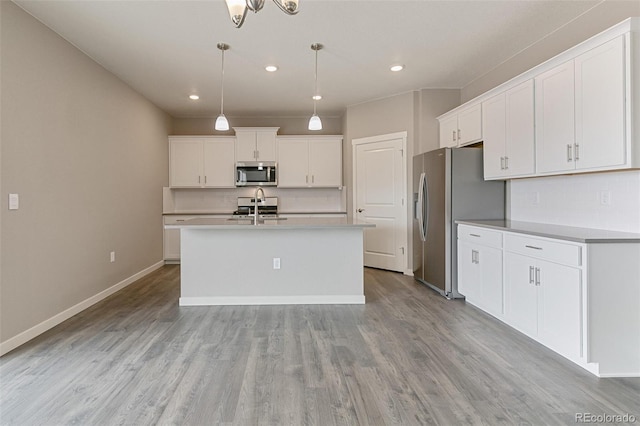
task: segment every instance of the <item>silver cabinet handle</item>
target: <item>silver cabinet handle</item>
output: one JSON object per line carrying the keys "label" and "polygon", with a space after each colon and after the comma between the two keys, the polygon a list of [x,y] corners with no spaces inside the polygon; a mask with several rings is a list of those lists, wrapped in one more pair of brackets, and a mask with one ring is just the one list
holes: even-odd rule
{"label": "silver cabinet handle", "polygon": [[505,157],[500,157],[501,166],[501,170],[505,170]]}
{"label": "silver cabinet handle", "polygon": [[205,186],[207,183],[207,177],[205,174],[204,179]]}
{"label": "silver cabinet handle", "polygon": [[312,175],[312,183],[314,183],[315,179],[314,175]]}
{"label": "silver cabinet handle", "polygon": [[476,250],[476,264],[479,264],[480,263],[479,256],[479,251]]}
{"label": "silver cabinet handle", "polygon": [[306,183],[308,183],[309,182],[308,175],[306,175]]}
{"label": "silver cabinet handle", "polygon": [[452,142],[455,142],[456,140],[456,130],[453,130],[452,133]]}
{"label": "silver cabinet handle", "polygon": [[535,268],[535,284],[536,286],[540,286],[540,268]]}
{"label": "silver cabinet handle", "polygon": [[529,266],[529,282],[530,284],[534,284],[534,268],[533,266]]}
{"label": "silver cabinet handle", "polygon": [[572,146],[571,144],[567,144],[567,162],[569,162],[573,161],[572,156]]}
{"label": "silver cabinet handle", "polygon": [[527,248],[538,250],[544,250],[540,247],[532,246],[529,245],[525,245],[526,249]]}
{"label": "silver cabinet handle", "polygon": [[200,185],[201,181],[201,177],[199,174],[198,178],[198,182]]}
{"label": "silver cabinet handle", "polygon": [[509,168],[508,162],[509,158],[508,156],[503,157],[505,158],[505,170],[508,170]]}
{"label": "silver cabinet handle", "polygon": [[366,210],[364,209],[360,208],[356,211],[359,213],[363,212],[364,211]]}
{"label": "silver cabinet handle", "polygon": [[461,132],[459,128],[457,131],[457,136],[458,142],[461,138]]}
{"label": "silver cabinet handle", "polygon": [[580,160],[579,159],[579,144],[576,143],[574,146],[575,152],[575,156],[574,156],[576,161]]}

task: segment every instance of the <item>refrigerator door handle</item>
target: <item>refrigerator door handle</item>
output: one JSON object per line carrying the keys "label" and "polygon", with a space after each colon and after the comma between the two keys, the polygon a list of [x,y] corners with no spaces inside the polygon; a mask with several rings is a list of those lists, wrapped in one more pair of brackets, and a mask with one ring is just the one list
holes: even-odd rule
{"label": "refrigerator door handle", "polygon": [[425,206],[426,198],[425,200],[426,180],[426,175],[423,171],[420,176],[419,180],[418,201],[416,210],[420,233],[420,237],[422,241],[426,241],[425,218]]}
{"label": "refrigerator door handle", "polygon": [[425,241],[427,240],[428,231],[429,223],[429,199],[428,182],[426,173],[423,173],[423,183],[422,188],[423,198],[423,202],[422,206],[423,208],[422,218],[423,216],[422,236],[422,240]]}

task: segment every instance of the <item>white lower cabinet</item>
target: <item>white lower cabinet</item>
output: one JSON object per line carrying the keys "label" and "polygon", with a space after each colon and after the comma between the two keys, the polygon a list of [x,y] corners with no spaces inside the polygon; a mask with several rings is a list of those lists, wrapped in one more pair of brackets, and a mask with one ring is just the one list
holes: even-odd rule
{"label": "white lower cabinet", "polygon": [[536,339],[557,352],[571,359],[576,359],[581,356],[582,310],[581,269],[545,261],[515,253],[505,252],[505,321],[515,328]]}
{"label": "white lower cabinet", "polygon": [[468,302],[497,317],[501,317],[503,313],[502,242],[502,236],[500,232],[490,231],[465,227],[461,225],[458,232],[459,239],[458,244],[458,292],[464,296]]}
{"label": "white lower cabinet", "polygon": [[469,302],[600,377],[640,377],[640,266],[640,243],[636,240],[611,240],[607,232],[603,240],[594,239],[586,243],[526,234],[526,226],[518,232],[462,224],[458,226],[458,290]]}

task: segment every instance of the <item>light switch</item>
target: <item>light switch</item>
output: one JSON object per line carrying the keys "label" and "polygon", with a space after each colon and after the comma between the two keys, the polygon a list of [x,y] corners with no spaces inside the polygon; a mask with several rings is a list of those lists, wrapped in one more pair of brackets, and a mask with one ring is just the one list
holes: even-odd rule
{"label": "light switch", "polygon": [[9,210],[18,210],[19,208],[19,194],[14,193],[10,193],[9,196]]}

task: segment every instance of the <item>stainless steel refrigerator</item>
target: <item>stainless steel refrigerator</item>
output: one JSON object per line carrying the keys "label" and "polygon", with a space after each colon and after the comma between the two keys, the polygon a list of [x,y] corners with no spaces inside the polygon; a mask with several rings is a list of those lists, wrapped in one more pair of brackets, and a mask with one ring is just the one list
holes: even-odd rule
{"label": "stainless steel refrigerator", "polygon": [[415,279],[427,285],[448,298],[464,297],[457,292],[457,227],[454,220],[463,219],[504,219],[505,209],[505,185],[503,181],[484,181],[483,174],[482,148],[470,148],[443,148],[415,156],[413,160],[413,182],[414,194],[413,247],[413,266]]}

